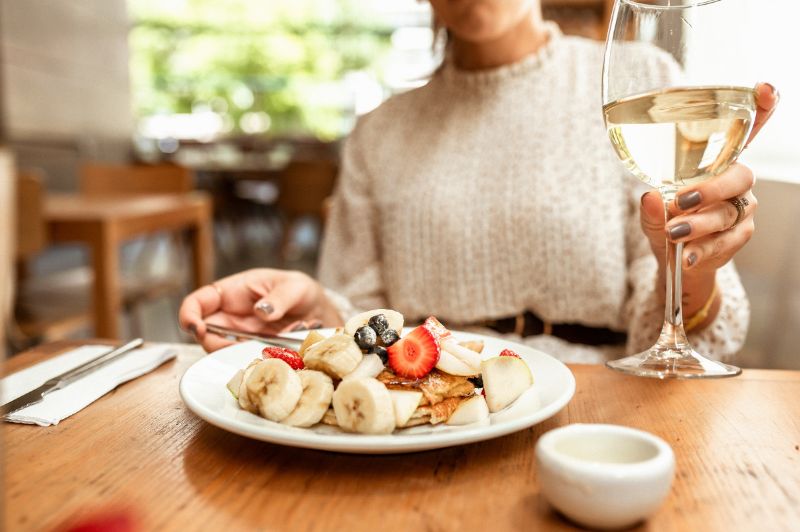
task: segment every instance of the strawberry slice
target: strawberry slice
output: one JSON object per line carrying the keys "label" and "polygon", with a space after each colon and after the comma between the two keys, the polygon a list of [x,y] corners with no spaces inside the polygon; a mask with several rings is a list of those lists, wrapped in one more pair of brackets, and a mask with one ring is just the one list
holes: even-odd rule
{"label": "strawberry slice", "polygon": [[440,348],[436,338],[424,325],[417,327],[404,337],[388,348],[388,365],[396,374],[402,377],[417,379],[427,375],[439,361]]}
{"label": "strawberry slice", "polygon": [[434,337],[438,343],[450,337],[451,333],[444,325],[439,322],[437,318],[431,316],[426,319],[422,326],[428,330]]}
{"label": "strawberry slice", "polygon": [[302,357],[295,351],[286,348],[273,346],[268,346],[263,349],[262,353],[263,359],[275,358],[283,360],[293,369],[297,370],[304,369],[304,363]]}
{"label": "strawberry slice", "polygon": [[517,358],[521,358],[518,354],[513,351],[509,349],[505,349],[498,355],[501,356],[508,356]]}

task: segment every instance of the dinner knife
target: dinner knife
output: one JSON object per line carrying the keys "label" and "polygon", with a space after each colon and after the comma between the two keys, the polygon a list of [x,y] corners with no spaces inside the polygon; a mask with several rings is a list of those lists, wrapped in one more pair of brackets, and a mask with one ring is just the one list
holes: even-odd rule
{"label": "dinner knife", "polygon": [[221,337],[238,341],[243,339],[256,340],[271,345],[296,350],[301,346],[302,340],[283,335],[275,334],[247,332],[209,323],[206,323],[207,331]]}
{"label": "dinner knife", "polygon": [[1,406],[2,417],[0,419],[4,419],[9,415],[25,407],[41,402],[48,393],[61,389],[90,373],[102,367],[121,356],[143,345],[144,341],[141,337],[96,357],[76,367],[50,379],[37,388]]}

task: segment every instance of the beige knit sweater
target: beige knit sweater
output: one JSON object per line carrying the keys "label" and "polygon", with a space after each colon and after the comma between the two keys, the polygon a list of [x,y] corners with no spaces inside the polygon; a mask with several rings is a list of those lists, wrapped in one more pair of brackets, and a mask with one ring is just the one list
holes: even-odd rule
{"label": "beige knit sweater", "polygon": [[[344,147],[342,171],[323,241],[319,276],[345,317],[358,309],[389,307],[402,312],[410,323],[434,314],[446,324],[466,324],[488,318],[507,317],[528,310],[553,323],[578,323],[629,332],[628,345],[605,348],[578,346],[547,336],[525,338],[524,342],[564,360],[594,362],[645,349],[657,339],[664,311],[654,290],[657,265],[639,225],[640,196],[648,189],[625,171],[610,146],[601,114],[600,85],[603,47],[599,42],[562,36],[554,25],[546,47],[517,63],[485,71],[461,71],[447,63],[424,87],[393,97],[360,120]],[[732,356],[743,344],[749,317],[749,305],[732,263],[718,272],[717,280],[724,299],[720,314],[711,326],[690,338],[699,351],[721,359]],[[644,60],[643,74],[665,66]]]}

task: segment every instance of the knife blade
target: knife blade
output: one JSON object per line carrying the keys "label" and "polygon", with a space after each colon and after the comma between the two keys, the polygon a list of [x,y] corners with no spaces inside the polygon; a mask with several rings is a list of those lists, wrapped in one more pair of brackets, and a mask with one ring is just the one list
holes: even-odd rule
{"label": "knife blade", "polygon": [[218,325],[206,323],[207,332],[226,338],[238,341],[243,339],[256,340],[266,344],[296,350],[301,346],[302,340],[283,335],[265,334],[250,332],[233,329]]}
{"label": "knife blade", "polygon": [[0,406],[0,419],[4,419],[9,415],[21,409],[37,403],[43,400],[45,395],[66,386],[123,355],[143,345],[143,339],[139,338],[102,354],[78,366],[48,380],[37,388]]}

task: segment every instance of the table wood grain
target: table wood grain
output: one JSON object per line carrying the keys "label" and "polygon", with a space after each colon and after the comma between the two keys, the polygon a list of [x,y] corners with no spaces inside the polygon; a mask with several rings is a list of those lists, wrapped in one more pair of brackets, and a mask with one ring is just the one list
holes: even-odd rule
{"label": "table wood grain", "polygon": [[164,231],[189,231],[191,241],[193,282],[196,287],[209,283],[212,279],[213,255],[211,228],[212,223],[211,200],[206,194],[199,192],[188,194],[154,194],[126,196],[87,196],[80,194],[53,194],[46,198],[44,209],[50,240],[54,242],[81,242],[89,248],[94,276],[93,291],[93,313],[96,335],[116,339],[119,334],[119,314],[121,306],[121,294],[119,276],[119,254],[121,245],[132,238]]}
{"label": "table wood grain", "polygon": [[[46,530],[103,508],[123,508],[133,516],[140,530],[479,530],[570,530],[575,527],[551,510],[539,493],[533,450],[538,437],[548,430],[574,422],[622,424],[646,430],[663,437],[676,451],[676,477],[669,498],[659,512],[638,528],[642,530],[798,530],[800,509],[800,371],[747,370],[736,379],[695,382],[640,379],[615,373],[598,366],[570,365],[578,383],[575,397],[561,413],[533,428],[490,441],[442,450],[403,455],[359,456],[296,449],[250,440],[211,426],[189,412],[177,394],[180,375],[203,354],[194,346],[181,346],[178,358],[152,373],[124,385],[57,426],[45,428],[5,423],[7,474],[5,491],[6,530]],[[7,371],[18,370],[72,346],[61,343],[35,349],[10,360]]]}

